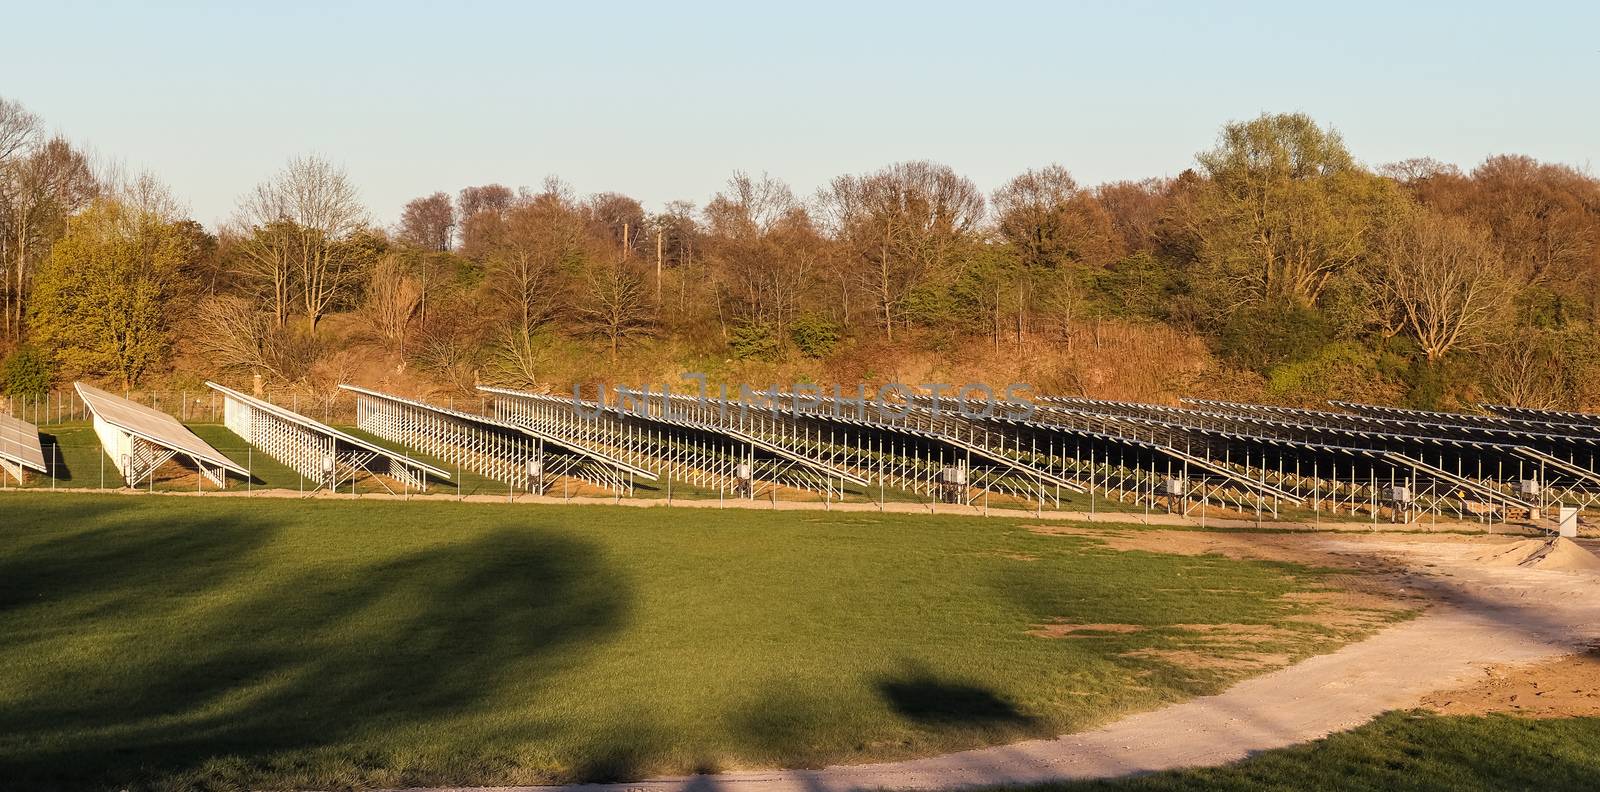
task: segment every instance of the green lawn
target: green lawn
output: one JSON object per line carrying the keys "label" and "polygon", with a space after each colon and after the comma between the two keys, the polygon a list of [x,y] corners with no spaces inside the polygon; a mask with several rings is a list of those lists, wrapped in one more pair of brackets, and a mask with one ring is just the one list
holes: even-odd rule
{"label": "green lawn", "polygon": [[1388,792],[1494,792],[1520,790],[1591,792],[1600,786],[1600,718],[1523,719],[1506,716],[1448,717],[1419,712],[1394,712],[1357,729],[1304,745],[1266,752],[1234,764],[1218,768],[1158,773],[1110,781],[1032,786],[1020,792],[1242,792],[1325,790]]}
{"label": "green lawn", "polygon": [[[325,788],[614,779],[739,766],[799,766],[926,754],[1077,729],[1127,711],[1218,689],[1245,671],[1208,671],[1123,655],[1138,649],[1189,646],[1179,623],[1280,623],[1294,631],[1270,649],[1296,655],[1325,650],[1344,638],[1286,618],[1307,608],[1280,596],[1321,587],[1319,572],[1286,565],[1111,551],[1089,539],[1036,535],[1000,519],[421,502],[135,497],[12,492],[0,494],[0,773],[12,788],[167,789]],[[1064,639],[1026,634],[1051,619],[1151,626],[1140,633]]]}
{"label": "green lawn", "polygon": [[[124,484],[111,461],[104,453],[90,424],[80,422],[47,426],[41,429],[41,439],[47,461],[54,459],[56,485],[62,487],[119,489]],[[189,429],[232,460],[252,471],[254,479],[248,486],[258,488],[298,489],[302,484],[298,473],[257,450],[252,450],[242,439],[220,424],[187,424]],[[27,487],[48,488],[52,485],[49,476],[31,475]],[[192,482],[182,488],[167,480],[157,480],[155,490],[193,489]],[[230,473],[229,481],[231,489],[245,489],[247,484]]]}

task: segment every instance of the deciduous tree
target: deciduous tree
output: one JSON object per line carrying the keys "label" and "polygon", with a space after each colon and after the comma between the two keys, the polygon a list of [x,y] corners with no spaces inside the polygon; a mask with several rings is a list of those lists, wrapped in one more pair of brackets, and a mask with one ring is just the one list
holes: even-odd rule
{"label": "deciduous tree", "polygon": [[409,332],[418,315],[423,293],[422,285],[407,269],[400,255],[392,252],[380,256],[368,274],[365,307],[368,319],[381,338],[392,347],[403,350]]}
{"label": "deciduous tree", "polygon": [[293,158],[284,170],[256,188],[241,201],[235,222],[247,274],[256,277],[270,295],[280,325],[284,320],[292,294],[297,300],[314,335],[319,321],[341,295],[358,281],[365,252],[360,245],[350,244],[365,224],[365,213],[355,189],[343,171],[316,156]]}
{"label": "deciduous tree", "polygon": [[20,334],[26,314],[34,268],[49,254],[51,244],[65,231],[67,220],[99,193],[99,185],[85,156],[61,136],[44,139],[37,134],[37,122],[13,104],[1,109],[9,118],[0,122],[0,135],[9,154],[0,163],[0,218],[5,222],[0,232],[0,247],[4,252],[4,281],[0,293],[4,298],[4,326],[9,336]]}
{"label": "deciduous tree", "polygon": [[832,231],[850,253],[849,271],[855,273],[861,289],[871,299],[886,337],[892,339],[895,325],[902,320],[908,293],[928,276],[951,274],[963,248],[971,243],[984,214],[984,197],[972,182],[945,165],[924,161],[899,163],[870,174],[837,177],[819,197]]}
{"label": "deciduous tree", "polygon": [[707,253],[714,265],[720,316],[730,319],[735,326],[757,326],[776,340],[787,337],[788,325],[798,313],[819,271],[825,242],[787,184],[764,174],[759,179],[737,172],[724,191],[716,194],[705,210],[711,245]]}
{"label": "deciduous tree", "polygon": [[552,317],[566,301],[569,280],[582,268],[593,247],[599,244],[590,239],[587,218],[572,198],[569,189],[558,180],[548,179],[541,193],[525,197],[486,227],[483,244],[488,286],[504,308],[512,315],[519,331],[525,336]]}
{"label": "deciduous tree", "polygon": [[648,296],[643,277],[636,262],[617,255],[605,263],[587,267],[582,278],[582,288],[577,318],[586,331],[606,341],[611,361],[615,362],[622,344],[631,339],[648,333],[653,324],[648,305]]}
{"label": "deciduous tree", "polygon": [[1121,240],[1112,223],[1111,217],[1093,194],[1080,188],[1064,166],[1054,165],[1020,174],[994,193],[992,204],[1000,237],[1013,249],[1015,267],[1009,269],[1014,276],[1012,305],[1016,337],[1019,344],[1028,325],[1028,316],[1038,303],[1066,285],[1076,268],[1105,266],[1122,254]]}
{"label": "deciduous tree", "polygon": [[179,276],[196,253],[193,238],[174,219],[114,198],[101,198],[69,222],[67,232],[56,244],[38,276],[33,318],[35,334],[70,376],[109,374],[115,376],[124,388],[133,387],[150,368],[164,359],[173,336],[174,298],[180,289]]}
{"label": "deciduous tree", "polygon": [[1216,148],[1198,155],[1206,178],[1188,208],[1186,224],[1199,243],[1197,252],[1208,277],[1210,295],[1221,309],[1252,300],[1284,300],[1304,306],[1314,306],[1331,279],[1363,260],[1371,230],[1401,202],[1391,182],[1364,171],[1354,161],[1337,132],[1322,128],[1304,114],[1266,114],[1254,120],[1226,125]]}
{"label": "deciduous tree", "polygon": [[456,210],[449,196],[443,192],[437,192],[430,195],[411,200],[403,207],[399,230],[401,239],[409,244],[426,251],[441,252],[450,250],[456,225]]}
{"label": "deciduous tree", "polygon": [[1419,208],[1394,219],[1382,231],[1374,258],[1376,263],[1367,282],[1380,316],[1393,328],[1402,328],[1414,338],[1429,361],[1439,361],[1452,351],[1475,349],[1489,342],[1508,306],[1508,292],[1503,262],[1487,233],[1458,218],[1447,217]]}

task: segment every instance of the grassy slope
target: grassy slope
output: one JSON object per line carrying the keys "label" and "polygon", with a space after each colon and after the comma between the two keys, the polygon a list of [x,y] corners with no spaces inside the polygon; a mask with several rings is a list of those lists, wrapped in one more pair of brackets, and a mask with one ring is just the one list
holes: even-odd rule
{"label": "grassy slope", "polygon": [[1587,792],[1600,786],[1600,718],[1532,720],[1501,716],[1479,717],[1445,717],[1422,713],[1393,712],[1365,726],[1305,745],[1270,751],[1225,767],[1160,773],[1110,781],[1029,787],[1028,792],[1151,792],[1298,790],[1315,789],[1382,792],[1495,792],[1514,789]]}
{"label": "grassy slope", "polygon": [[[1125,711],[1219,689],[1226,675],[1118,656],[1131,649],[1181,644],[1172,623],[1271,623],[1304,609],[1278,595],[1319,586],[1315,573],[1283,565],[1111,551],[1084,539],[1038,536],[1003,520],[480,504],[167,498],[9,493],[0,502],[0,777],[24,788],[213,788],[517,782],[616,778],[740,765],[804,765],[924,754],[1079,728]],[[1090,639],[1046,639],[1025,634],[1030,626],[1058,617],[1077,622],[1149,624],[1159,629]],[[1305,624],[1286,623],[1302,633],[1280,649],[1295,654],[1327,649],[1332,639]]]}

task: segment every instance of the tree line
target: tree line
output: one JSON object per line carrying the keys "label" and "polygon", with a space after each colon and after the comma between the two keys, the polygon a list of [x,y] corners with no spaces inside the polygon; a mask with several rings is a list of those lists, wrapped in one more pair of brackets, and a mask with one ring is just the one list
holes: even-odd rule
{"label": "tree line", "polygon": [[[1359,162],[1334,130],[1302,114],[1270,114],[1230,124],[1177,176],[1083,186],[1060,164],[1029,170],[988,192],[946,165],[918,160],[835,178],[810,196],[767,174],[737,173],[702,205],[676,200],[653,212],[623,193],[578,194],[556,177],[534,188],[487,184],[418,197],[388,226],[370,217],[347,173],[317,156],[297,158],[240,196],[232,220],[211,231],[191,221],[154,177],[108,174],[16,103],[0,101],[0,342],[9,352],[0,379],[12,391],[70,377],[103,377],[128,387],[170,372],[180,349],[213,372],[299,381],[338,344],[366,343],[437,382],[467,389],[476,381],[526,386],[551,383],[552,355],[587,355],[603,365],[642,347],[654,354],[771,361],[806,360],[844,370],[846,358],[891,348],[1014,348],[1038,355],[1072,342],[1074,326],[1102,320],[1163,325],[1203,339],[1224,368],[1260,382],[1265,395],[1291,402],[1354,394],[1427,406],[1451,406],[1484,398],[1526,405],[1582,407],[1599,404],[1600,180],[1572,167],[1514,155],[1492,156],[1468,171],[1424,158],[1374,167]],[[329,332],[323,320],[351,316],[350,325]]]}

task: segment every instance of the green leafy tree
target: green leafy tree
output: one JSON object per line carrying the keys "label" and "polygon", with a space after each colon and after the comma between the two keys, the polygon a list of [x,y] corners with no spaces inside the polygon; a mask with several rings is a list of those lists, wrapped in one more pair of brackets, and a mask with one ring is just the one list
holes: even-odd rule
{"label": "green leafy tree", "polygon": [[1167,262],[1146,251],[1140,251],[1088,275],[1086,280],[1093,293],[1094,309],[1107,316],[1164,320],[1171,318],[1169,310],[1175,296],[1180,294],[1183,288],[1181,273]]}
{"label": "green leafy tree", "polygon": [[71,222],[37,276],[32,325],[37,341],[48,351],[67,376],[111,375],[130,388],[154,365],[163,360],[171,344],[176,300],[182,294],[180,275],[197,254],[194,237],[179,222],[155,210],[117,199],[99,198]]}
{"label": "green leafy tree", "polygon": [[1215,309],[1224,314],[1248,301],[1273,300],[1315,307],[1325,288],[1359,263],[1368,252],[1369,233],[1380,220],[1406,203],[1393,182],[1370,173],[1356,164],[1339,135],[1302,114],[1266,114],[1252,121],[1227,124],[1217,147],[1197,156],[1207,180],[1200,184],[1186,210],[1184,226],[1194,237],[1193,249],[1199,258],[1199,283]]}

